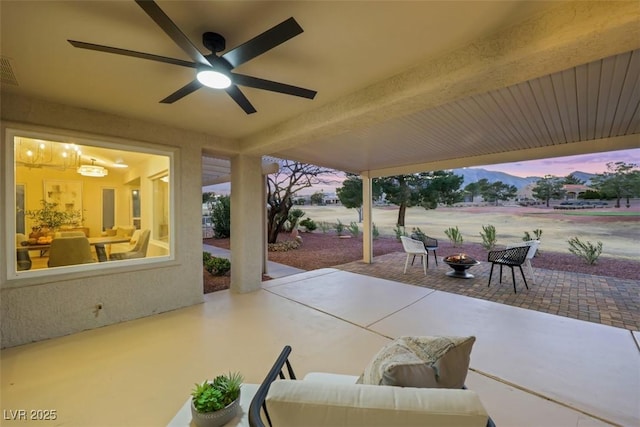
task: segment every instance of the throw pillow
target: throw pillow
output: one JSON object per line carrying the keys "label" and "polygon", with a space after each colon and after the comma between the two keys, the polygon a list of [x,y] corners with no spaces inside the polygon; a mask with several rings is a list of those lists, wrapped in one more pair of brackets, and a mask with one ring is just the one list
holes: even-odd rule
{"label": "throw pillow", "polygon": [[470,360],[470,353],[476,337],[421,337],[403,336],[388,344],[380,350],[366,368],[358,382],[365,384],[384,385],[407,387],[438,388],[462,388],[466,377]]}

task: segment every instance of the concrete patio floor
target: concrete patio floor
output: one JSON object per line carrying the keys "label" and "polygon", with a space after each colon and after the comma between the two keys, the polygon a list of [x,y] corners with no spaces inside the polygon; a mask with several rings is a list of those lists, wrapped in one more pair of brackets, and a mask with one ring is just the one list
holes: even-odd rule
{"label": "concrete patio floor", "polygon": [[[292,363],[299,378],[312,371],[319,371],[359,375],[376,352],[392,338],[403,335],[474,335],[477,339],[472,352],[467,386],[476,392],[498,426],[567,426],[640,425],[640,354],[637,341],[640,335],[623,329],[519,308],[483,300],[333,269],[325,269],[301,273],[263,282],[263,290],[239,295],[227,290],[206,294],[204,303],[171,312],[62,337],[2,350],[0,356],[2,409],[56,409],[57,421],[40,421],[37,425],[96,426],[165,426],[185,402],[194,383],[227,371],[241,370],[247,383],[260,383],[284,345],[293,346]],[[24,426],[24,421],[3,420],[2,426]]]}

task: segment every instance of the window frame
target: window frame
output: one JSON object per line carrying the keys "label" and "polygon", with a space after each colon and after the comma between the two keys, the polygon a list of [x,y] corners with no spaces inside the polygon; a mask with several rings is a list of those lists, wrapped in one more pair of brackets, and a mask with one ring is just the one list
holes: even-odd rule
{"label": "window frame", "polygon": [[173,177],[180,177],[176,167],[179,148],[163,146],[124,139],[98,136],[68,131],[49,129],[32,130],[27,127],[7,126],[3,132],[4,146],[3,179],[5,183],[4,190],[5,207],[4,212],[5,243],[4,250],[7,255],[1,267],[4,279],[1,288],[9,288],[76,278],[104,275],[106,271],[148,269],[149,265],[174,264],[176,257],[175,227],[180,213],[180,207],[175,197],[178,180],[173,178],[169,183],[169,242],[157,242],[152,239],[153,244],[168,249],[168,254],[114,262],[99,262],[88,264],[31,270],[18,271],[16,265],[17,256],[15,243],[16,227],[16,169],[14,144],[16,137],[21,137],[47,140],[56,142],[98,147],[106,149],[126,151],[168,157],[168,173]]}

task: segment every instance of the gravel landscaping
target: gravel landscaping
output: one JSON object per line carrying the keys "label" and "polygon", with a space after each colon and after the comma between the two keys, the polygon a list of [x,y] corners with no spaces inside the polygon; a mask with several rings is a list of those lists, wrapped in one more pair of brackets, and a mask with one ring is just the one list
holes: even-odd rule
{"label": "gravel landscaping", "polygon": [[[325,268],[360,260],[362,259],[362,238],[340,238],[333,232],[324,233],[320,232],[300,233],[303,241],[299,248],[284,252],[269,252],[269,260],[275,262],[306,270]],[[533,267],[562,271],[568,271],[600,276],[606,276],[624,279],[640,280],[640,259],[634,260],[601,256],[596,265],[587,265],[579,258],[572,254],[553,252],[545,250],[543,238],[538,254],[532,262]],[[465,243],[460,247],[454,248],[449,241],[439,240],[438,257],[462,252],[481,261],[487,261],[487,250],[478,243]],[[402,245],[398,240],[392,237],[380,237],[374,241],[374,257],[393,252],[403,252]],[[229,277],[214,277],[204,270],[203,275],[205,293],[229,288]],[[203,243],[222,248],[229,249],[230,245],[229,239],[204,239]],[[282,240],[286,240],[289,236],[283,233]]]}

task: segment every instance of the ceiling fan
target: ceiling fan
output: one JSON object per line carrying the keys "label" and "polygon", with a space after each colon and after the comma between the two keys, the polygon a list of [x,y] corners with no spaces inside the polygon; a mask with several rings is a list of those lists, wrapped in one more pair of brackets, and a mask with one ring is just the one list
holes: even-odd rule
{"label": "ceiling fan", "polygon": [[188,95],[203,86],[222,89],[249,115],[257,111],[237,86],[243,86],[266,90],[310,99],[314,98],[317,92],[312,90],[242,74],[232,72],[233,69],[300,34],[303,30],[293,17],[286,20],[241,45],[234,48],[219,56],[216,54],[225,50],[225,38],[219,34],[211,32],[203,33],[203,45],[213,53],[206,55],[202,54],[153,0],[134,0],[143,10],[194,62],[112,47],[73,40],[67,40],[74,47],[139,58],[177,65],[196,69],[196,78],[159,102],[170,104]]}

